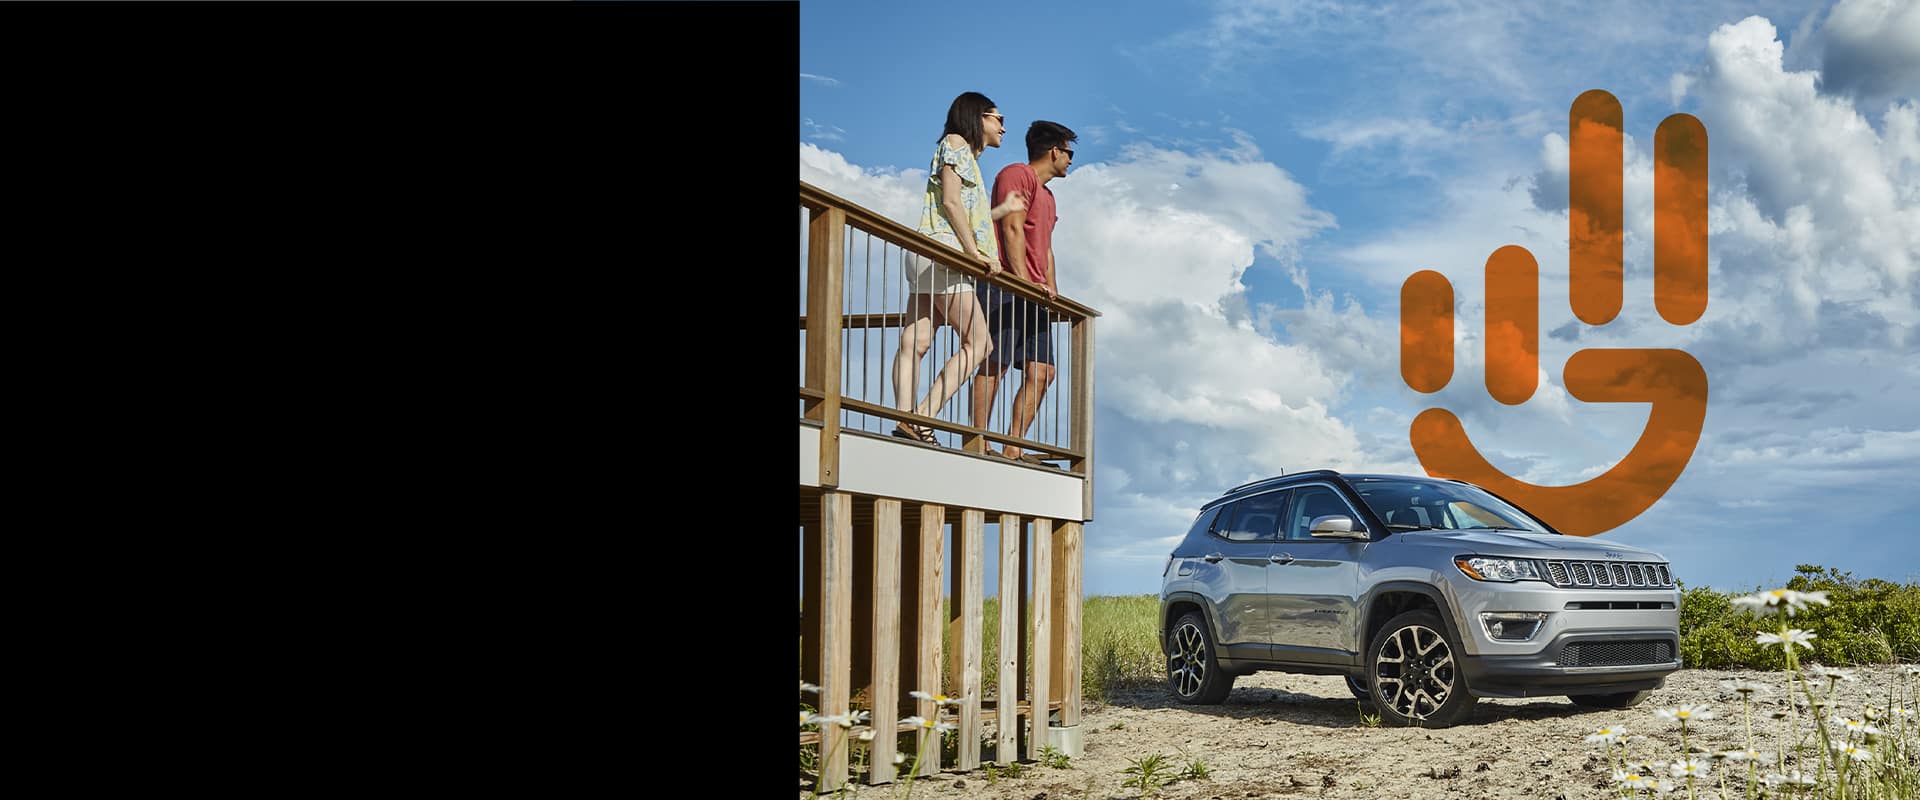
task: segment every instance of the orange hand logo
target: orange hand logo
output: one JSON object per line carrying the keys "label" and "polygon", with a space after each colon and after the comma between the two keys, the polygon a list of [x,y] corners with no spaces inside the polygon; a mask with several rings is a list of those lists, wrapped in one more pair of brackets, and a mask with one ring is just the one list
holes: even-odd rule
{"label": "orange hand logo", "polygon": [[[1709,384],[1703,369],[1691,355],[1678,349],[1583,349],[1569,357],[1562,376],[1568,393],[1584,402],[1651,402],[1648,426],[1627,455],[1605,473],[1575,486],[1539,486],[1504,474],[1479,454],[1456,415],[1441,408],[1428,408],[1413,421],[1410,432],[1414,452],[1429,475],[1470,481],[1516,502],[1565,533],[1589,537],[1622,525],[1652,506],[1679,477],[1697,445],[1705,415]],[[1606,324],[1621,311],[1623,291],[1623,114],[1617,99],[1603,90],[1589,90],[1575,100],[1570,111],[1570,305],[1575,315],[1588,324]],[[1707,301],[1707,132],[1695,117],[1678,113],[1663,120],[1655,134],[1655,305],[1661,316],[1671,324],[1688,325],[1703,315]],[[1538,370],[1538,267],[1529,250],[1511,245],[1495,250],[1486,263],[1485,383],[1491,396],[1508,406],[1525,402],[1536,390]],[[1441,273],[1424,269],[1404,281],[1401,298],[1401,372],[1408,386],[1422,393],[1438,392],[1450,381],[1453,365],[1453,288]]]}

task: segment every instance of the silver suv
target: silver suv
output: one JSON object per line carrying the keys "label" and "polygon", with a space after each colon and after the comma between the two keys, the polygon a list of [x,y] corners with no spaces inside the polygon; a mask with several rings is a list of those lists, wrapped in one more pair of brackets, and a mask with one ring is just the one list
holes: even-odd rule
{"label": "silver suv", "polygon": [[1264,670],[1345,676],[1354,696],[1372,701],[1388,721],[1442,728],[1464,719],[1479,697],[1567,696],[1582,707],[1623,708],[1640,703],[1678,668],[1678,592],[1666,560],[1646,549],[1560,534],[1545,522],[1484,489],[1459,481],[1406,476],[1349,474],[1320,469],[1241,485],[1206,505],[1163,569],[1160,627],[1171,691],[1183,703],[1214,704],[1225,699],[1236,676]]}

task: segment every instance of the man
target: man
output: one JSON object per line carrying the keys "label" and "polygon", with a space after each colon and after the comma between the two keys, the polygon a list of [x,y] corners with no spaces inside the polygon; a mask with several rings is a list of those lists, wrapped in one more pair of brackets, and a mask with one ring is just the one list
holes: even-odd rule
{"label": "man", "polygon": [[[1030,162],[1007,165],[994,179],[991,204],[998,207],[1014,194],[1024,197],[1026,208],[1001,217],[996,226],[1000,260],[1011,276],[1030,282],[1050,299],[1058,295],[1051,238],[1058,219],[1053,195],[1046,183],[1066,175],[1074,155],[1070,145],[1078,136],[1063,125],[1043,120],[1032,123],[1025,137]],[[1013,401],[1007,434],[1024,438],[1055,375],[1051,327],[1047,309],[1015,293],[984,283],[980,297],[994,345],[972,383],[972,426],[986,428],[1001,379],[1009,367],[1017,364],[1024,377]],[[1000,453],[1007,458],[1044,465],[1037,454],[1023,454],[1017,446],[1006,445]]]}

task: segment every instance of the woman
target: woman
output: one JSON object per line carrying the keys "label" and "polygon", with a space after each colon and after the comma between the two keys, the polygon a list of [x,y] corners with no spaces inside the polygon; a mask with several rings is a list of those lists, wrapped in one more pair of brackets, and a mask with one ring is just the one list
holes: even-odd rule
{"label": "woman", "polygon": [[[992,349],[984,314],[975,296],[973,279],[963,272],[911,254],[902,261],[908,278],[906,319],[893,368],[896,408],[925,416],[934,417]],[[1016,195],[997,208],[991,208],[986,183],[976,158],[987,147],[1000,147],[1005,130],[1004,119],[990,99],[974,91],[958,95],[950,106],[943,133],[930,166],[922,218],[917,230],[954,248],[995,275],[1003,271],[992,223],[1010,212],[1025,210],[1024,199]],[[939,325],[951,326],[960,336],[960,347],[944,364],[925,397],[912,404],[918,379],[917,371]],[[892,435],[939,445],[931,427],[902,421]]]}

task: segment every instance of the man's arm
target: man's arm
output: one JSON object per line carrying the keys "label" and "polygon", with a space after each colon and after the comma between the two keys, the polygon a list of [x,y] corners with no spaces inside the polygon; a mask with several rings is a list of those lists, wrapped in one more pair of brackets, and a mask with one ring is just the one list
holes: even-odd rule
{"label": "man's arm", "polygon": [[1049,246],[1048,257],[1048,263],[1046,273],[1046,288],[1050,299],[1058,296],[1058,291],[1055,267],[1054,251]]}
{"label": "man's arm", "polygon": [[998,223],[1001,227],[1001,239],[1002,253],[1006,258],[1010,269],[1014,274],[1024,278],[1027,274],[1026,269],[1027,256],[1024,233],[1024,223],[1027,212],[1022,210],[1006,214]]}

